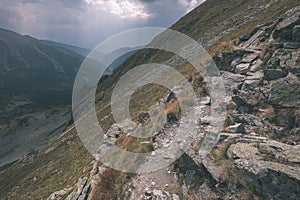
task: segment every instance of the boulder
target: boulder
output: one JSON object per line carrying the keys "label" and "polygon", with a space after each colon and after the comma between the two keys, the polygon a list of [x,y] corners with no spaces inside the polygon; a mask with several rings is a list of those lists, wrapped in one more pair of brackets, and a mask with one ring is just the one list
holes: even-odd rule
{"label": "boulder", "polygon": [[285,109],[276,109],[276,115],[270,121],[278,126],[285,128],[292,129],[294,126],[295,128],[295,123],[296,117],[294,113],[294,109],[292,108],[288,108],[290,109],[283,108]]}
{"label": "boulder", "polygon": [[258,71],[254,73],[251,72],[247,73],[246,81],[247,80],[262,80],[264,76],[262,72],[260,71]]}
{"label": "boulder", "polygon": [[222,56],[216,55],[213,57],[213,61],[214,61],[218,69],[224,71],[232,71],[231,63],[233,59],[233,57],[232,53],[228,52],[224,52],[220,55]]}
{"label": "boulder", "polygon": [[270,93],[269,100],[271,104],[276,106],[291,107],[295,107],[299,108],[300,106],[300,83],[299,78],[291,73],[290,73],[284,78],[282,78],[277,80],[272,84]]}
{"label": "boulder", "polygon": [[236,74],[228,72],[224,72],[222,75],[223,80],[226,91],[226,92],[231,93],[240,86],[241,86],[244,80],[245,80],[245,76],[238,74]]}
{"label": "boulder", "polygon": [[244,84],[242,88],[243,89],[253,90],[259,86],[260,85],[262,81],[257,79],[252,79],[248,80],[245,80]]}
{"label": "boulder", "polygon": [[242,42],[246,41],[250,39],[250,36],[248,35],[242,35],[240,38],[240,42]]}
{"label": "boulder", "polygon": [[171,92],[167,95],[166,102],[169,102],[173,100],[176,96],[174,92]]}
{"label": "boulder", "polygon": [[239,57],[243,57],[245,53],[249,53],[247,54],[252,53],[254,52],[250,51],[240,48],[242,49],[237,49],[233,50],[232,55],[234,58]]}
{"label": "boulder", "polygon": [[245,187],[267,199],[297,199],[300,195],[299,184],[300,186],[300,168],[298,163],[300,162],[300,146],[293,146],[270,140],[263,140],[257,137],[258,142],[251,142],[251,140],[246,142],[240,141],[238,143],[231,145],[227,153],[228,157],[232,159],[237,170],[239,182]]}
{"label": "boulder", "polygon": [[293,36],[293,41],[296,42],[300,42],[300,25],[296,25],[296,27],[295,25],[292,32]]}
{"label": "boulder", "polygon": [[238,65],[237,65],[235,69],[235,73],[240,74],[245,74],[249,71],[250,63],[242,63]]}
{"label": "boulder", "polygon": [[[280,19],[274,30],[273,34],[273,38],[282,40],[291,41],[294,39],[294,33],[296,37],[299,33],[299,29],[296,25],[299,25],[300,23],[299,12],[300,14],[300,8],[299,6],[292,9],[290,10],[283,15]],[[295,25],[296,27],[294,30]]]}
{"label": "boulder", "polygon": [[280,59],[278,57],[280,56],[274,55],[272,57],[268,62],[268,67],[272,69],[277,69],[275,68],[280,67]]}
{"label": "boulder", "polygon": [[82,198],[83,194],[86,194],[87,189],[85,189],[87,185],[88,178],[86,177],[82,178],[79,178],[78,182],[77,183],[74,188],[73,192],[67,197],[67,199],[74,200],[79,200],[77,199]]}
{"label": "boulder", "polygon": [[179,196],[177,194],[173,194],[172,196],[173,200],[180,200]]}
{"label": "boulder", "polygon": [[50,195],[47,200],[60,200],[64,198],[64,196],[65,196],[73,189],[71,188],[67,188],[63,189],[59,191],[57,191]]}
{"label": "boulder", "polygon": [[242,59],[241,57],[238,57],[232,60],[234,61],[231,62],[231,66],[234,67],[235,67],[239,64],[241,63]]}
{"label": "boulder", "polygon": [[237,106],[237,110],[242,114],[247,114],[252,112],[253,110],[253,106],[257,103],[253,95],[249,94],[244,91],[244,92],[240,93],[242,94],[232,96],[233,103],[234,102]]}
{"label": "boulder", "polygon": [[242,62],[245,63],[251,63],[258,58],[259,54],[257,53],[250,53],[252,54],[247,54],[243,57]]}
{"label": "boulder", "polygon": [[267,69],[265,70],[264,71],[264,79],[269,81],[274,80],[285,77],[287,74],[286,72],[280,69]]}
{"label": "boulder", "polygon": [[265,126],[259,117],[255,116],[256,115],[246,114],[233,114],[232,117],[233,122],[236,123],[242,123],[244,126],[245,132],[248,133],[259,132],[257,131]]}
{"label": "boulder", "polygon": [[106,133],[106,134],[110,140],[115,141],[116,141],[117,137],[118,139],[122,133],[121,129],[120,128],[117,124],[113,124],[108,130]]}
{"label": "boulder", "polygon": [[287,49],[299,49],[300,47],[300,42],[287,42],[283,44],[283,47]]}
{"label": "boulder", "polygon": [[284,47],[284,44],[281,42],[276,42],[271,46],[277,50],[278,49],[280,49]]}
{"label": "boulder", "polygon": [[263,61],[260,59],[258,59],[253,62],[252,63],[250,67],[250,72],[255,72],[261,69],[263,65]]}
{"label": "boulder", "polygon": [[274,52],[267,64],[269,70],[270,69],[279,69],[290,70],[290,69],[295,67],[299,67],[299,50],[282,48],[283,49],[279,49]]}
{"label": "boulder", "polygon": [[245,129],[244,125],[242,123],[238,123],[238,124],[233,125],[226,128],[226,131],[230,133],[244,133],[246,132]]}
{"label": "boulder", "polygon": [[253,108],[249,106],[240,106],[236,109],[238,110],[240,114],[248,114],[252,112],[253,110]]}
{"label": "boulder", "polygon": [[144,123],[148,120],[149,120],[150,116],[151,115],[147,112],[141,112],[138,117],[138,122],[143,124]]}

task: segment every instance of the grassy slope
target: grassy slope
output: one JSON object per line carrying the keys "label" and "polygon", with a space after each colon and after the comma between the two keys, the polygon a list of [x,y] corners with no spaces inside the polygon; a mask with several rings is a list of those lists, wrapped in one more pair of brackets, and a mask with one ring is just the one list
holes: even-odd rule
{"label": "grassy slope", "polygon": [[[197,40],[202,37],[206,33],[215,30],[216,26],[223,22],[234,13],[241,13],[241,15],[248,15],[258,9],[256,8],[267,4],[275,0],[208,0],[200,6],[182,18],[170,28],[172,29],[180,31]],[[117,69],[113,75],[103,80],[98,89],[97,108],[100,109],[109,104],[111,92],[115,82],[127,71],[138,65],[150,62],[162,62],[168,60],[172,55],[172,54],[155,50],[141,50],[134,55],[124,63],[121,67]],[[223,37],[213,45],[206,48],[211,55],[218,51],[222,42],[227,41],[228,43],[232,43],[234,39],[239,38],[242,34],[247,34],[257,26],[276,18],[288,10],[299,4],[299,0],[276,0],[278,1],[254,16],[255,17],[243,25]],[[147,86],[147,89],[141,89],[139,94],[135,94],[136,97],[148,97],[146,98],[138,98],[131,101],[136,103],[131,106],[133,118],[135,117],[139,110],[145,110],[153,104],[155,100],[165,95],[166,90],[156,86],[152,87]],[[190,77],[193,73],[190,69],[190,64],[177,66],[178,71],[182,72],[186,77]],[[231,28],[244,21],[242,16],[226,25],[227,29]],[[101,119],[110,114],[110,109],[108,106],[103,112],[99,113],[98,117]],[[111,116],[105,120],[103,124],[106,129],[112,121],[112,116]],[[254,2],[256,2],[256,7],[253,7]],[[215,35],[219,34],[217,31]],[[140,105],[136,104],[138,101]]]}
{"label": "grassy slope", "polygon": [[[208,0],[187,15],[183,17],[171,27],[171,29],[177,30],[186,34],[194,39],[204,43],[201,39],[206,33],[211,32],[215,35],[218,35],[220,31],[225,31],[229,30],[234,26],[239,26],[238,28],[226,34],[211,46],[207,46],[208,50],[212,54],[216,51],[216,47],[222,42],[226,41],[231,42],[237,39],[242,35],[247,34],[258,25],[263,24],[271,20],[276,18],[288,10],[300,4],[298,0]],[[270,5],[266,9],[264,5]]]}
{"label": "grassy slope", "polygon": [[[82,146],[78,138],[71,139],[71,145],[66,142],[62,143],[58,148],[48,154],[34,157],[37,158],[29,162],[25,161],[24,167],[21,162],[7,167],[6,171],[1,174],[0,183],[0,191],[1,197],[7,197],[11,199],[20,199],[29,192],[38,199],[47,196],[52,192],[73,184],[76,179],[82,175],[82,170],[84,166],[88,164],[91,158]],[[195,39],[199,39],[207,32],[214,30],[214,24],[218,25],[233,14],[238,12],[247,13],[252,12],[257,9],[250,6],[256,1],[260,5],[269,3],[271,0],[207,0],[206,2],[184,17],[170,28],[181,31]],[[137,65],[149,62],[152,58],[156,62],[168,59],[170,54],[163,53],[152,50],[143,50],[138,52],[120,68],[116,70],[114,74],[102,81],[98,90],[97,103],[97,109],[104,109],[98,113],[99,121],[106,116],[111,116],[100,122],[105,130],[113,123],[109,105],[111,91],[114,82],[116,82],[122,74]],[[226,41],[230,42],[243,34],[249,33],[254,27],[278,16],[298,4],[299,0],[278,0],[277,2],[248,22],[242,26],[226,35],[209,48],[211,54],[218,49],[218,44],[222,41]],[[134,111],[133,116],[135,117],[139,110],[144,110],[156,101],[156,99],[165,94],[165,91],[157,87],[152,87],[147,89],[141,90],[139,94],[134,94],[137,98],[131,101],[136,103],[130,106]],[[183,65],[178,67],[187,77],[191,75],[188,65]],[[18,185],[21,187],[18,190],[19,196],[12,198],[12,188]],[[238,18],[237,21],[233,21],[227,26],[231,27],[237,23],[243,21],[243,18]],[[34,177],[42,177],[37,178],[38,182],[33,182]],[[139,98],[147,96],[142,101]],[[140,106],[136,102],[142,102]],[[54,174],[53,178],[50,174]]]}
{"label": "grassy slope", "polygon": [[47,199],[52,192],[67,187],[73,186],[81,175],[83,175],[83,170],[92,160],[90,155],[83,146],[73,130],[68,133],[59,139],[54,140],[48,145],[46,149],[54,148],[53,150],[47,153],[43,151],[36,155],[32,155],[25,159],[9,166],[5,166],[0,169],[1,173],[0,178],[0,199]]}

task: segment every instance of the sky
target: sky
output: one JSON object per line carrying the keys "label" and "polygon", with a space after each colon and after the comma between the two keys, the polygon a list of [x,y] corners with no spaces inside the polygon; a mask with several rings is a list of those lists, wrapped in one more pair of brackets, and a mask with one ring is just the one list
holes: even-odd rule
{"label": "sky", "polygon": [[132,28],[147,27],[162,27],[166,28],[173,24],[181,17],[203,2],[203,0],[0,0],[0,27],[15,31],[21,34],[30,35],[37,38],[51,40],[88,48],[92,49],[98,44],[110,36]]}

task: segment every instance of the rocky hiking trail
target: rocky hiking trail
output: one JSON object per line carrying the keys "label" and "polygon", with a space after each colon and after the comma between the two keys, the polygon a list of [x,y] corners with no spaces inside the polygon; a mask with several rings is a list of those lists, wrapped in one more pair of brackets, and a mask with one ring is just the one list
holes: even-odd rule
{"label": "rocky hiking trail", "polygon": [[[208,156],[202,159],[199,154],[199,145],[208,126],[213,119],[208,117],[210,106],[208,96],[203,96],[199,99],[201,107],[197,110],[199,118],[198,134],[191,147],[178,161],[164,169],[152,173],[134,175],[125,181],[122,188],[125,199],[229,199],[299,199],[300,195],[300,69],[300,7],[295,7],[277,19],[257,27],[249,35],[241,37],[239,45],[231,52],[225,52],[213,58],[221,73],[226,88],[227,116],[218,144]],[[53,193],[48,199],[93,199],[97,185],[102,179],[103,175],[107,169],[98,162],[94,160],[86,170],[90,170],[89,175],[81,178],[75,186]],[[168,146],[177,123],[172,123],[165,127],[160,133],[156,135],[153,144],[155,149],[161,146]]]}

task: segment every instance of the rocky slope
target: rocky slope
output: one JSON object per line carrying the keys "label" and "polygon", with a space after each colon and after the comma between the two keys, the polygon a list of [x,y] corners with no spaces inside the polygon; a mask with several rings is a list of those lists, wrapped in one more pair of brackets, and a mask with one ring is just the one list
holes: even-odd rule
{"label": "rocky slope", "polygon": [[[171,27],[187,34],[200,41],[212,52],[231,51],[217,55],[213,58],[222,72],[228,92],[228,114],[224,128],[220,136],[220,142],[206,159],[200,159],[198,151],[206,128],[213,119],[207,118],[210,108],[209,97],[202,78],[190,71],[188,65],[180,65],[183,61],[174,56],[155,51],[139,51],[99,85],[96,103],[99,121],[104,130],[109,130],[106,136],[115,142],[118,141],[119,129],[113,123],[110,107],[110,96],[114,83],[120,76],[133,67],[148,62],[163,62],[176,67],[190,81],[199,95],[200,115],[198,135],[188,152],[173,165],[156,172],[138,175],[121,173],[104,167],[101,163],[93,160],[83,147],[73,125],[59,137],[51,141],[47,148],[20,161],[1,168],[0,181],[1,199],[78,199],[260,199],[297,199],[299,184],[299,162],[297,154],[299,148],[298,127],[299,111],[294,107],[297,103],[298,76],[296,67],[298,63],[298,43],[293,39],[297,37],[297,21],[289,20],[300,15],[298,9],[289,12],[279,21],[287,24],[278,23],[277,17],[299,4],[298,0],[252,0],[208,0]],[[153,138],[154,143],[149,143],[137,147],[150,149],[168,145],[174,129],[177,125],[176,100],[172,95],[167,95],[167,91],[149,87],[134,96],[133,102],[142,102],[142,110],[135,104],[131,106],[133,118],[143,118],[145,112],[151,105],[156,104],[159,97],[165,106],[173,112],[165,129]],[[119,143],[126,148],[135,142],[129,137]],[[286,103],[287,88],[296,95],[290,95]],[[281,64],[271,68],[273,62]],[[262,23],[267,23],[252,30],[256,26]],[[226,42],[224,49],[221,40]],[[291,192],[283,194],[283,190]],[[50,196],[53,191],[57,191]]]}
{"label": "rocky slope", "polygon": [[[232,52],[226,52],[214,56],[214,60],[221,71],[227,91],[227,106],[228,112],[226,122],[218,144],[210,155],[201,160],[198,150],[205,129],[213,119],[208,118],[209,102],[209,97],[202,94],[199,99],[202,111],[199,126],[199,137],[194,142],[191,149],[174,164],[166,168],[152,173],[135,175],[127,175],[125,179],[120,179],[122,187],[116,188],[117,183],[112,184],[107,180],[110,170],[97,161],[92,161],[89,176],[82,177],[74,187],[66,188],[51,195],[48,199],[161,199],[299,199],[300,175],[300,140],[299,136],[300,118],[299,108],[300,104],[300,70],[300,7],[295,7],[276,19],[265,24],[259,26],[241,38],[239,43]],[[165,129],[153,138],[153,148],[168,144],[172,138],[172,132],[177,123],[169,121]],[[107,133],[109,137],[114,137],[119,129],[113,126]],[[112,195],[105,194],[110,186],[110,192],[117,192]],[[162,100],[167,106],[169,98]],[[117,176],[123,177],[121,173]]]}

